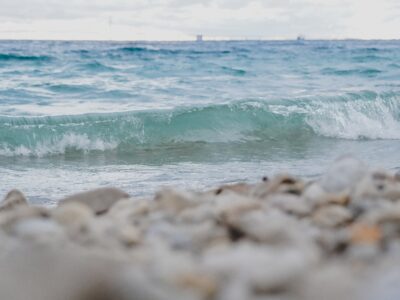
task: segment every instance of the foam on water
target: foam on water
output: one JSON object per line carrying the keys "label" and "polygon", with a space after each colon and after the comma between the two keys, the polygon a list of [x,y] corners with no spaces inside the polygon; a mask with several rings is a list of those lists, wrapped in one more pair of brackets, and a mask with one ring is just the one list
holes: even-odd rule
{"label": "foam on water", "polygon": [[312,127],[315,132],[324,136],[331,137],[351,139],[400,139],[400,104],[398,95],[386,97],[377,96],[375,99],[367,101],[363,99],[338,104],[333,102],[325,102],[321,104],[321,108],[317,108],[311,116],[307,118],[307,123]]}
{"label": "foam on water", "polygon": [[372,164],[394,169],[399,168],[398,157],[400,150],[400,41],[237,41],[193,43],[189,42],[78,42],[0,41],[0,194],[12,187],[21,188],[39,200],[98,185],[118,185],[134,194],[148,194],[160,185],[176,184],[187,187],[204,187],[215,183],[249,179],[283,169],[302,175],[313,176],[320,173],[323,166],[341,154],[352,152]]}
{"label": "foam on water", "polygon": [[243,143],[268,140],[271,144],[278,139],[303,139],[310,136],[346,139],[400,139],[400,111],[399,96],[395,94],[378,94],[365,91],[357,94],[353,93],[335,97],[294,99],[268,102],[260,101],[245,101],[234,103],[196,107],[177,108],[172,110],[139,111],[118,113],[37,117],[0,117],[0,155],[12,156],[17,155],[39,156],[63,154],[69,151],[78,151],[85,154],[91,151],[105,151],[118,150],[131,153],[138,147],[156,148],[160,146],[187,143]]}
{"label": "foam on water", "polygon": [[41,157],[49,155],[64,154],[71,150],[74,151],[81,151],[84,153],[91,151],[105,151],[110,149],[114,149],[117,147],[117,143],[107,142],[100,139],[91,139],[85,134],[80,134],[68,133],[55,140],[45,140],[42,142],[36,142],[33,147],[32,145],[20,145],[12,147],[4,143],[0,148],[0,156],[34,156]]}

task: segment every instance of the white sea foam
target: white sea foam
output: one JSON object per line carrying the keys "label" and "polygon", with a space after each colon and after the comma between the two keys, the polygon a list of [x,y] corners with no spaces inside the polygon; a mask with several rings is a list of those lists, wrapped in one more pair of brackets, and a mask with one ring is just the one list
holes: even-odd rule
{"label": "white sea foam", "polygon": [[31,118],[5,117],[2,122],[4,129],[0,127],[3,138],[0,142],[0,156],[31,156],[40,157],[68,153],[72,151],[84,152],[115,150],[121,146],[132,154],[138,146],[150,149],[157,149],[162,146],[180,143],[242,143],[258,141],[296,140],[305,140],[312,135],[333,138],[358,140],[363,139],[373,140],[380,139],[400,139],[400,99],[396,94],[382,95],[367,93],[365,94],[351,94],[329,98],[302,98],[270,103],[263,101],[246,101],[221,105],[212,105],[204,107],[193,107],[170,110],[165,110],[88,115]]}
{"label": "white sea foam", "polygon": [[289,105],[269,105],[270,112],[290,118],[295,115],[299,115],[303,116],[305,121],[317,135],[334,138],[351,139],[400,139],[400,100],[398,96],[383,97],[376,95],[371,99],[366,99],[363,97],[359,99],[352,99],[351,96],[344,96],[338,99],[310,99],[302,101],[294,101]]}
{"label": "white sea foam", "polygon": [[309,109],[306,121],[313,129],[316,133],[324,136],[348,139],[400,139],[400,120],[397,118],[400,111],[399,100],[397,97],[389,99],[383,99],[379,97],[375,100],[371,101],[366,101],[362,99],[345,102],[321,102],[317,105]]}
{"label": "white sea foam", "polygon": [[41,157],[49,155],[65,154],[70,149],[86,152],[93,151],[103,151],[115,149],[118,145],[118,143],[114,142],[105,141],[98,138],[91,139],[85,134],[79,134],[69,133],[62,136],[60,139],[37,143],[36,145],[29,147],[22,145],[12,148],[7,145],[0,145],[0,155],[7,156],[30,156]]}

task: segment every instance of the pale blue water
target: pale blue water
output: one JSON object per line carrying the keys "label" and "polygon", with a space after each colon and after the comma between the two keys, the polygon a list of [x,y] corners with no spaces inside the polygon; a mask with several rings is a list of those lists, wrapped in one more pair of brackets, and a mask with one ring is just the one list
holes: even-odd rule
{"label": "pale blue water", "polygon": [[318,176],[335,157],[352,152],[374,166],[396,169],[400,167],[400,41],[296,41],[274,42],[262,41],[153,43],[0,41],[0,195],[17,186],[34,202],[51,204],[63,196],[72,192],[107,185],[119,186],[134,195],[148,195],[164,185],[198,189],[234,181],[255,181],[263,176],[285,170],[302,176]]}

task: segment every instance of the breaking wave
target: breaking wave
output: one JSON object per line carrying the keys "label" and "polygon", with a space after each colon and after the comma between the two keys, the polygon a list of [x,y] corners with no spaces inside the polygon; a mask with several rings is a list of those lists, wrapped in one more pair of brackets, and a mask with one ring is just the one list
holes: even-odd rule
{"label": "breaking wave", "polygon": [[113,113],[33,117],[0,117],[0,156],[42,156],[62,154],[71,152],[114,151],[132,152],[136,149],[153,149],[163,146],[176,146],[193,143],[223,143],[230,144],[262,141],[267,143],[285,139],[290,140],[308,139],[321,137],[343,139],[400,139],[400,96],[395,93],[378,94],[370,91],[359,92],[338,96],[289,99],[270,101],[251,100],[225,104],[196,107],[183,107],[169,110],[137,111]]}

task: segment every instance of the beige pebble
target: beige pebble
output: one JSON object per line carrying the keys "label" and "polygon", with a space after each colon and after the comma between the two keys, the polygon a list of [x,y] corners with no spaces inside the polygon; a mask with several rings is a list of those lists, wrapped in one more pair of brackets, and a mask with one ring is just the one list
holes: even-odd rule
{"label": "beige pebble", "polygon": [[77,202],[85,205],[92,209],[95,214],[101,214],[107,212],[114,204],[122,199],[129,198],[130,195],[119,189],[110,187],[106,187],[79,193],[72,195],[60,200],[59,205],[62,205],[73,202]]}
{"label": "beige pebble", "polygon": [[346,191],[338,193],[330,193],[325,190],[317,181],[307,186],[302,196],[307,204],[314,209],[318,207],[323,206],[330,204],[347,205],[350,201],[349,192]]}
{"label": "beige pebble", "polygon": [[186,191],[181,191],[169,188],[165,188],[156,193],[154,200],[159,206],[159,208],[171,211],[177,213],[182,211],[188,208],[198,205],[199,200],[199,195]]}
{"label": "beige pebble", "polygon": [[248,184],[244,183],[235,183],[237,184],[223,185],[213,191],[215,195],[218,195],[227,191],[231,191],[236,193],[238,194],[247,195],[250,193],[252,186]]}
{"label": "beige pebble", "polygon": [[303,181],[296,178],[290,175],[286,174],[282,174],[274,177],[270,180],[258,184],[253,187],[250,194],[252,196],[259,199],[264,199],[270,195],[276,193],[287,193],[291,194],[300,195],[303,191],[306,185]]}
{"label": "beige pebble", "polygon": [[380,228],[376,225],[374,225],[358,223],[359,224],[354,224],[351,228],[351,242],[354,244],[374,244],[378,243],[381,239],[382,237],[382,233]]}
{"label": "beige pebble", "polygon": [[12,209],[18,206],[24,205],[28,205],[28,202],[24,195],[21,191],[15,189],[10,191],[9,191],[3,200],[0,204],[0,212]]}
{"label": "beige pebble", "polygon": [[0,226],[4,231],[8,232],[17,223],[23,220],[30,219],[34,219],[49,218],[51,212],[47,208],[22,205],[20,206],[16,206],[14,209],[5,211],[0,214]]}
{"label": "beige pebble", "polygon": [[65,229],[72,238],[76,238],[79,234],[80,235],[89,231],[90,223],[93,219],[94,215],[91,209],[87,206],[78,202],[71,202],[60,206],[51,211],[51,215],[54,220],[59,224],[65,228]]}
{"label": "beige pebble", "polygon": [[393,176],[383,171],[375,171],[368,174],[355,186],[354,191],[352,196],[356,201],[360,202],[366,199],[378,199],[382,198],[394,201],[400,200],[400,181],[396,180]]}
{"label": "beige pebble", "polygon": [[179,285],[186,289],[192,289],[200,293],[201,297],[205,299],[213,299],[217,292],[218,286],[215,280],[204,274],[188,273],[180,276],[177,280]]}
{"label": "beige pebble", "polygon": [[346,193],[358,183],[364,176],[368,170],[367,166],[359,160],[351,156],[347,155],[336,160],[318,182],[325,191],[329,193],[333,193],[337,194]]}
{"label": "beige pebble", "polygon": [[334,227],[346,224],[352,220],[352,215],[349,210],[339,205],[328,205],[319,208],[313,213],[312,219],[318,226],[327,227]]}
{"label": "beige pebble", "polygon": [[136,228],[130,225],[126,225],[119,228],[118,229],[118,238],[121,242],[123,244],[128,247],[131,247],[140,243],[141,239],[141,235],[140,231]]}
{"label": "beige pebble", "polygon": [[289,214],[292,214],[297,216],[302,217],[306,216],[311,213],[311,206],[306,202],[304,198],[296,195],[290,194],[279,194],[270,196],[267,200],[271,206],[275,207]]}

